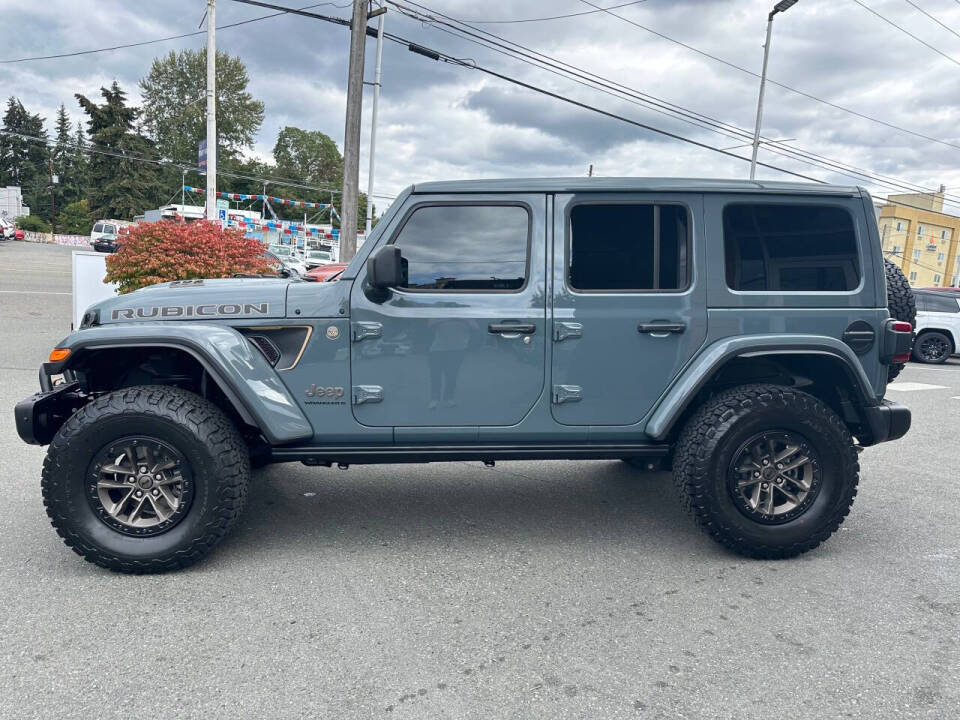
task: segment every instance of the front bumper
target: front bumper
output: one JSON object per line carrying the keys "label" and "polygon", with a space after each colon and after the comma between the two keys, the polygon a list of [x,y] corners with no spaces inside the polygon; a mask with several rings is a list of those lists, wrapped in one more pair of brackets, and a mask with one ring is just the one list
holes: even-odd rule
{"label": "front bumper", "polygon": [[40,445],[49,444],[60,427],[85,401],[78,392],[79,386],[78,382],[62,383],[51,389],[37,393],[19,402],[15,407],[15,420],[18,434],[25,443]]}
{"label": "front bumper", "polygon": [[863,408],[867,423],[870,429],[870,445],[898,439],[904,436],[911,427],[911,412],[908,407],[886,400],[882,400],[880,405]]}

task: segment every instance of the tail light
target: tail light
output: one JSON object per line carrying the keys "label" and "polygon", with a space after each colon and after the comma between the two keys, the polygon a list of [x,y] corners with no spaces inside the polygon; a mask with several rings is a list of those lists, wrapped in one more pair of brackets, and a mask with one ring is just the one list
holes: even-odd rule
{"label": "tail light", "polygon": [[[893,330],[897,333],[901,333],[912,334],[913,330],[911,323],[902,321],[895,321],[893,324]],[[905,363],[909,361],[910,357],[910,352],[909,350],[903,353],[893,355],[892,360],[893,363]]]}

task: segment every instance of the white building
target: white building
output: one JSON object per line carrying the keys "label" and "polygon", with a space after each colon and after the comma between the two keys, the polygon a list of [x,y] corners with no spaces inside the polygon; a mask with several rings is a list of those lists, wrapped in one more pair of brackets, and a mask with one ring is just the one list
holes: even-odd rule
{"label": "white building", "polygon": [[30,214],[30,208],[23,204],[22,192],[20,186],[8,186],[4,188],[0,187],[0,215],[11,219]]}

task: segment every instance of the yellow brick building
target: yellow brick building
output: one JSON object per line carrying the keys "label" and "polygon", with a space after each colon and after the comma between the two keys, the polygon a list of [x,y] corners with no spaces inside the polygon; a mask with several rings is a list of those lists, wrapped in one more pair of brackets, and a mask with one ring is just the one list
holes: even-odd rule
{"label": "yellow brick building", "polygon": [[900,265],[913,287],[960,287],[960,266],[957,261],[958,245],[960,238],[960,217],[943,213],[944,189],[941,185],[941,190],[935,193],[890,195],[885,205],[881,206],[878,222],[885,257]]}

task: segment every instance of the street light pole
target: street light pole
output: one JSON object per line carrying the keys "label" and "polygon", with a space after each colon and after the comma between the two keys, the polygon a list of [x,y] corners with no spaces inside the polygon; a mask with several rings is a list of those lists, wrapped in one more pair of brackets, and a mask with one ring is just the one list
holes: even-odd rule
{"label": "street light pole", "polygon": [[372,218],[375,160],[376,136],[378,113],[378,106],[381,83],[381,66],[384,25],[386,7],[383,3],[378,23],[376,55],[371,122],[370,147],[366,212],[365,236],[369,236],[372,228]]}
{"label": "street light pole", "polygon": [[763,112],[763,106],[766,78],[774,17],[777,13],[784,12],[795,4],[799,0],[781,0],[774,7],[768,16],[760,85],[754,135],[752,146],[752,155],[750,169],[750,179],[755,180],[756,168]]}
{"label": "street light pole", "polygon": [[207,0],[207,44],[206,69],[207,73],[206,84],[206,137],[207,149],[206,208],[206,219],[212,222],[217,220],[216,194],[217,174],[217,143],[216,120],[216,54],[215,31],[215,0]]}

